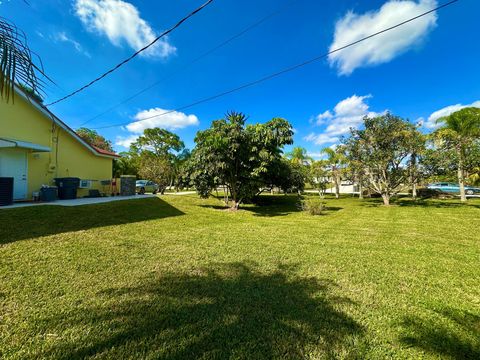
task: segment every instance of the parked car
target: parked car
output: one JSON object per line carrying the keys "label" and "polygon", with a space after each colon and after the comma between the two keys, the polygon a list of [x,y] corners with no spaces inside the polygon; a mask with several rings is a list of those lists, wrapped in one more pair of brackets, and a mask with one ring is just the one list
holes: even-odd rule
{"label": "parked car", "polygon": [[[440,182],[438,183],[434,183],[427,185],[427,188],[437,190],[448,193],[460,193],[460,189],[459,184],[455,183],[445,182]],[[480,188],[473,187],[469,186],[465,186],[465,193],[468,195],[480,194]]]}
{"label": "parked car", "polygon": [[136,183],[136,192],[139,194],[144,194],[148,192],[155,194],[159,191],[159,186],[155,183],[151,181],[147,180],[137,180]]}

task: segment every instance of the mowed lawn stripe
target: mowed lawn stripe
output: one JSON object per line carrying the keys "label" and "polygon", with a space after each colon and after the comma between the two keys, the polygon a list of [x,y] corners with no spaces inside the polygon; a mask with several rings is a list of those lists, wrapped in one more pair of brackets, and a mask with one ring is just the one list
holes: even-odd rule
{"label": "mowed lawn stripe", "polygon": [[413,201],[401,199],[388,209],[373,199],[363,201],[348,197],[326,200],[327,210],[321,216],[311,216],[299,210],[297,196],[262,196],[262,205],[247,204],[237,212],[223,211],[220,199],[203,200],[189,194],[70,208],[47,206],[0,211],[0,357],[8,359],[43,358],[260,358],[478,358],[480,354],[480,236],[480,200],[471,200],[466,206],[454,201]]}

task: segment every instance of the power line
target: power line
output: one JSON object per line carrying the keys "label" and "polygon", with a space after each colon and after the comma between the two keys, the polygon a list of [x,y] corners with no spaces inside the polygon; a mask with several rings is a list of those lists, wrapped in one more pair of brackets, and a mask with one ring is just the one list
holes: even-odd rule
{"label": "power line", "polygon": [[50,106],[56,104],[69,98],[86,89],[115,71],[122,66],[130,61],[137,56],[142,52],[146,50],[155,44],[159,40],[169,34],[177,28],[183,23],[190,18],[199,12],[215,0],[207,0],[204,4],[197,8],[179,21],[172,27],[165,31],[157,37],[150,43],[134,53],[132,55],[116,65],[112,68],[93,80],[78,89],[63,97],[44,106]]}
{"label": "power line", "polygon": [[234,40],[240,37],[251,30],[257,27],[269,19],[277,15],[299,0],[294,0],[277,10],[258,20],[241,31],[212,48],[189,62],[185,64],[175,71],[139,91],[91,118],[78,126],[81,127],[99,118],[120,106],[130,101],[158,85],[166,80],[171,78],[175,75],[186,69],[212,53],[225,46]]}
{"label": "power line", "polygon": [[93,129],[102,129],[128,125],[128,124],[141,122],[166,115],[178,111],[184,110],[189,108],[215,99],[261,83],[317,61],[327,57],[332,54],[350,47],[376,36],[394,29],[441,9],[453,4],[460,0],[453,0],[446,3],[409,19],[397,24],[350,43],[313,58],[303,62],[271,74],[261,78],[244,84],[234,88],[209,97],[207,97],[187,105],[155,115],[138,120],[99,127]]}

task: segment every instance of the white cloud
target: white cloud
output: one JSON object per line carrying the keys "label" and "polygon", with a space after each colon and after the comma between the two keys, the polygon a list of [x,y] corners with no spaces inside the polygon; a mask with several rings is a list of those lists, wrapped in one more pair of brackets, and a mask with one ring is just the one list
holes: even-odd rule
{"label": "white cloud", "polygon": [[129,148],[131,144],[137,140],[140,135],[136,134],[138,135],[121,136],[117,136],[115,143],[117,145],[125,148]]}
{"label": "white cloud", "polygon": [[429,129],[433,129],[438,128],[442,124],[437,124],[437,120],[442,117],[447,116],[455,112],[467,107],[475,107],[480,108],[480,100],[479,100],[467,105],[458,104],[447,106],[441,109],[434,112],[429,116],[428,120],[422,123],[423,126]]}
{"label": "white cloud", "polygon": [[[76,0],[75,9],[77,15],[88,30],[97,32],[107,36],[110,41],[116,46],[120,46],[124,43],[128,44],[132,49],[137,50],[143,47],[155,39],[156,35],[155,32],[147,22],[141,18],[138,9],[133,5],[127,2],[120,0]],[[162,38],[147,50],[141,53],[144,56],[159,57],[164,58],[176,52],[176,48],[170,44],[167,38]]]}
{"label": "white cloud", "polygon": [[339,141],[341,136],[349,133],[351,128],[356,128],[361,125],[365,116],[373,117],[379,115],[379,113],[369,111],[369,106],[365,101],[373,96],[370,95],[360,96],[354,95],[341,101],[335,106],[333,110],[328,110],[317,116],[317,124],[326,127],[322,133],[311,133],[303,139],[318,145],[322,145],[335,143]]}
{"label": "white cloud", "polygon": [[[66,32],[62,31],[53,35],[53,40],[57,42],[61,42],[70,43],[76,50],[78,52],[90,58],[91,58],[91,56],[88,51],[84,50],[81,44],[67,35]],[[41,36],[43,37],[43,33]]]}
{"label": "white cloud", "polygon": [[320,125],[331,119],[333,116],[333,114],[329,111],[331,110],[328,110],[323,113],[320,114],[315,117],[317,126],[318,125]]}
{"label": "white cloud", "polygon": [[311,133],[304,138],[305,141],[312,142],[317,145],[331,144],[340,140],[340,138],[336,136],[332,136],[325,133],[315,134],[317,133]]}
{"label": "white cloud", "polygon": [[[143,133],[144,129],[150,128],[159,127],[171,130],[181,129],[190,126],[195,126],[199,124],[198,117],[192,114],[190,115],[180,112],[157,108],[153,108],[148,110],[144,110],[137,113],[134,118],[138,122],[133,122],[125,127],[132,133]],[[169,112],[168,114],[162,115],[162,114]],[[154,118],[149,117],[158,116]],[[139,122],[138,120],[144,120]]]}
{"label": "white cloud", "polygon": [[[131,133],[127,136],[118,136],[115,143],[117,145],[127,148],[143,133],[145,129],[158,127],[170,130],[176,130],[191,126],[196,126],[200,124],[197,116],[192,114],[188,115],[182,112],[174,111],[158,108],[153,108],[148,110],[143,110],[137,113],[134,117],[134,121],[124,127],[125,130]],[[153,118],[150,117],[163,114],[169,112],[167,114]]]}
{"label": "white cloud", "polygon": [[[400,27],[366,40],[359,44],[339,51],[329,55],[329,61],[332,66],[337,66],[340,75],[349,75],[358,67],[377,65],[388,62],[420,43],[436,25],[437,19],[437,13],[433,12]],[[352,10],[336,23],[333,42],[330,46],[330,51],[341,47],[389,27],[395,25],[434,8],[437,4],[437,0],[421,0],[417,1],[407,0],[389,0],[380,9],[362,14],[355,14]]]}

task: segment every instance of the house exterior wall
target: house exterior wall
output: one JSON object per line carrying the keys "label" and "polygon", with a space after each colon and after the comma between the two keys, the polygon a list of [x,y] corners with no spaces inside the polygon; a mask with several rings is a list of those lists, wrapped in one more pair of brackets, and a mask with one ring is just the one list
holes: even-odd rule
{"label": "house exterior wall", "polygon": [[[112,166],[113,162],[111,158],[98,156],[69,133],[55,124],[53,120],[41,112],[20,95],[16,95],[14,101],[7,104],[4,100],[0,99],[0,137],[2,137],[39,144],[50,148],[51,152],[33,152],[27,149],[28,169],[27,175],[28,189],[27,198],[31,198],[34,191],[38,191],[42,184],[53,185],[55,177],[76,177],[86,180],[94,180],[92,188],[101,189],[100,180],[110,179],[112,175]],[[88,194],[88,189],[79,189],[78,197]]]}

